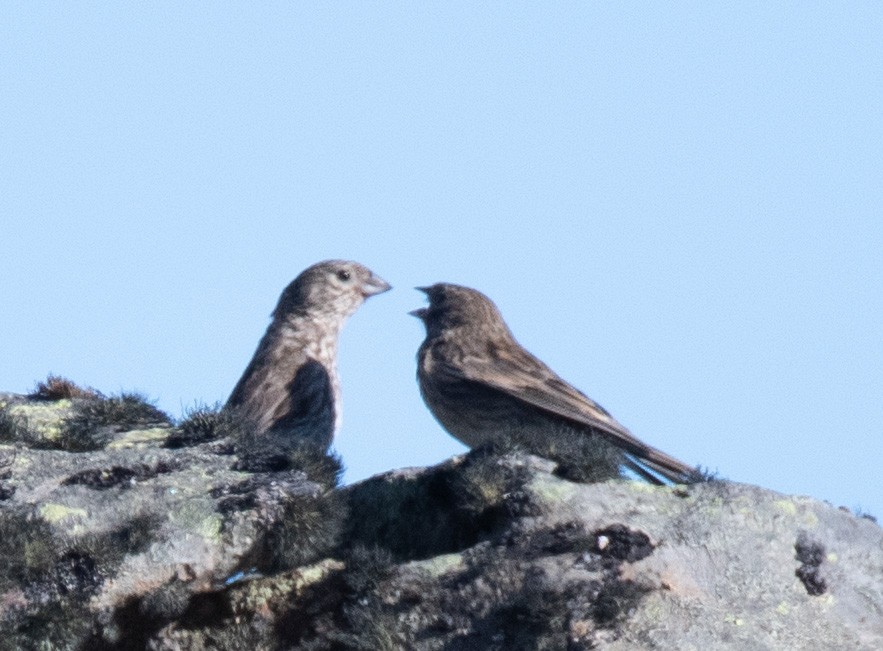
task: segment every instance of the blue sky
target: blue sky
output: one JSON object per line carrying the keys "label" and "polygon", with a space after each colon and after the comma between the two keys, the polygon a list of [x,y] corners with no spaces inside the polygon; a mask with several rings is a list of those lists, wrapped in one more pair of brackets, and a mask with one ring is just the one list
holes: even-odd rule
{"label": "blue sky", "polygon": [[413,286],[445,280],[477,287],[496,301],[520,341],[647,442],[731,478],[883,515],[883,491],[878,466],[883,456],[883,48],[883,6],[878,3],[555,3],[77,3],[5,2],[0,13],[0,390],[26,392],[51,371],[108,393],[139,389],[176,417],[194,404],[224,401],[249,360],[282,288],[307,265],[329,257],[356,258],[395,285],[394,291],[372,299],[349,322],[340,341],[345,420],[336,442],[353,481],[390,468],[435,463],[463,449],[434,422],[416,392],[414,356],[423,328],[405,313],[424,302]]}

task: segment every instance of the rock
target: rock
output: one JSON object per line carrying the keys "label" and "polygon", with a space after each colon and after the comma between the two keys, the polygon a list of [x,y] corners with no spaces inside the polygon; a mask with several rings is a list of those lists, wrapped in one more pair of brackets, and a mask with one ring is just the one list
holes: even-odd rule
{"label": "rock", "polygon": [[83,412],[81,399],[103,414],[94,396],[49,402],[0,393],[0,512],[0,644],[3,648],[112,649],[771,649],[883,649],[883,531],[876,523],[806,497],[786,496],[754,486],[715,480],[688,486],[655,487],[626,479],[584,484],[566,480],[554,462],[514,452],[475,451],[433,467],[391,471],[351,486],[329,490],[335,464],[317,458],[274,473],[237,471],[244,440],[227,420],[202,410],[197,427],[160,421],[133,425],[91,422],[76,441],[101,441],[99,449],[76,452],[54,449]]}
{"label": "rock", "polygon": [[[175,430],[169,422],[147,423],[146,429],[125,429],[117,423],[91,423],[103,448],[79,452],[46,448],[68,435],[72,423],[82,430],[83,403],[31,401],[4,393],[0,406],[15,428],[0,447],[0,557],[6,571],[0,573],[0,627],[11,632],[5,639],[16,643],[10,648],[25,648],[42,637],[56,648],[75,648],[92,638],[127,648],[132,641],[128,628],[136,624],[146,641],[149,631],[180,615],[158,596],[175,591],[181,611],[186,609],[192,596],[222,586],[231,574],[254,567],[272,567],[279,550],[267,548],[280,529],[291,529],[283,519],[313,514],[327,489],[294,469],[257,475],[232,470],[237,460],[230,444],[217,440],[190,447],[170,449],[163,446]],[[310,561],[310,549],[298,549],[298,560]],[[86,406],[94,416],[96,405],[91,398]],[[120,417],[114,405],[109,411],[113,417]],[[155,602],[164,607],[153,613]]]}

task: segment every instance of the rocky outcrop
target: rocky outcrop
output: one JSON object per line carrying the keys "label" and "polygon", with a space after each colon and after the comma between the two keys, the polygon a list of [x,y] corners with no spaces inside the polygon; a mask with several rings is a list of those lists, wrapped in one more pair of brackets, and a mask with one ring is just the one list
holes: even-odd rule
{"label": "rocky outcrop", "polygon": [[177,425],[135,396],[107,397],[67,392],[49,397],[0,394],[0,643],[6,648],[113,649],[883,649],[883,532],[874,522],[809,498],[786,496],[749,485],[714,480],[689,486],[655,487],[626,479],[577,484],[557,463],[516,452],[477,451],[430,468],[393,471],[344,488],[334,488],[337,466],[333,458],[294,453],[267,472],[244,471],[239,457],[249,439],[235,419],[211,409],[198,410]]}

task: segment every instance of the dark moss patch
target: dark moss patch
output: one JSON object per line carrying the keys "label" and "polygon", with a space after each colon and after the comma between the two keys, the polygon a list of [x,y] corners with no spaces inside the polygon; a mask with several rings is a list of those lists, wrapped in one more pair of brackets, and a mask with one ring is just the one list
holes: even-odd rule
{"label": "dark moss patch", "polygon": [[827,589],[827,583],[821,575],[820,569],[825,559],[825,549],[823,545],[813,540],[806,533],[801,533],[795,544],[795,557],[801,564],[794,573],[805,587],[808,594],[812,596],[818,596],[824,594]]}
{"label": "dark moss patch", "polygon": [[0,592],[14,591],[20,596],[16,607],[5,612],[2,624],[5,648],[26,649],[48,648],[79,649],[95,634],[96,624],[88,607],[89,600],[118,566],[125,554],[143,546],[147,537],[139,533],[147,525],[137,517],[122,530],[96,535],[89,535],[74,539],[56,535],[48,524],[30,510],[12,509],[0,512]]}
{"label": "dark moss patch", "polygon": [[726,480],[721,476],[717,470],[710,470],[712,469],[700,465],[695,468],[691,483],[722,482]]}
{"label": "dark moss patch", "polygon": [[856,517],[863,519],[868,520],[876,524],[879,524],[877,517],[867,512],[862,509],[857,507],[853,512]]}
{"label": "dark moss patch", "polygon": [[451,648],[484,648],[503,637],[500,649],[562,649],[594,647],[594,632],[598,629],[614,629],[652,588],[620,578],[618,567],[602,573],[601,578],[587,581],[574,581],[559,585],[539,566],[529,566],[519,575],[519,570],[506,569],[502,564],[495,572],[492,564],[482,568],[482,578],[494,580],[497,593],[497,604],[490,607],[480,602],[471,604],[470,610],[488,613],[485,617],[475,622],[472,642],[478,645]]}
{"label": "dark moss patch", "polygon": [[511,649],[516,651],[566,649],[568,642],[568,624],[574,599],[579,592],[571,586],[555,589],[548,587],[544,572],[538,568],[533,568],[522,577],[519,586],[484,618],[477,623],[476,631],[486,644],[501,638],[502,648]]}
{"label": "dark moss patch", "polygon": [[0,594],[17,585],[26,584],[35,580],[49,569],[55,554],[55,545],[51,527],[31,511],[22,508],[0,510]]}
{"label": "dark moss patch", "polygon": [[380,477],[363,482],[348,491],[351,512],[349,529],[345,538],[352,545],[387,548],[397,560],[420,559],[464,549],[502,529],[506,522],[530,509],[523,486],[528,474],[521,467],[503,462],[489,450],[479,450],[469,454],[460,466],[444,468],[415,476],[404,475]]}
{"label": "dark moss patch", "polygon": [[6,481],[12,477],[12,469],[17,453],[14,448],[0,450],[0,502],[9,499],[15,494],[16,487],[13,483]]}
{"label": "dark moss patch", "polygon": [[0,409],[0,443],[23,443],[27,445],[32,445],[41,439],[39,436],[29,430],[26,419],[22,417],[12,414],[8,408],[4,407]]}
{"label": "dark moss patch", "polygon": [[33,400],[56,401],[64,399],[98,399],[103,398],[102,394],[94,389],[90,388],[82,388],[70,380],[64,377],[50,374],[45,381],[38,382],[33,392],[27,396]]}
{"label": "dark moss patch", "polygon": [[217,624],[218,621],[231,615],[228,604],[223,591],[194,595],[191,585],[174,580],[148,594],[140,601],[138,609],[147,619],[159,622],[169,622],[173,620],[180,620],[181,625],[192,628]]}
{"label": "dark moss patch", "polygon": [[250,435],[255,430],[252,422],[237,411],[224,408],[217,402],[214,406],[198,406],[188,411],[183,419],[166,441],[165,446],[171,448],[187,447],[215,440],[226,438],[241,439]]}
{"label": "dark moss patch", "polygon": [[294,568],[320,559],[333,554],[339,543],[344,530],[347,511],[345,502],[336,492],[317,496],[290,496],[282,505],[282,513],[278,523],[269,530],[264,540],[266,546],[270,569],[276,570]]}
{"label": "dark moss patch", "polygon": [[302,471],[312,480],[329,489],[338,486],[344,469],[340,456],[335,453],[327,451],[326,447],[307,440],[293,440],[289,437],[269,432],[258,437],[248,436],[239,438],[236,443],[236,452],[238,460],[234,466],[235,470],[257,473],[292,471]]}
{"label": "dark moss patch", "polygon": [[154,616],[149,610],[142,607],[143,598],[132,598],[114,611],[111,621],[101,626],[82,648],[94,651],[133,651],[146,649],[150,638],[156,633],[167,623],[164,619]]}
{"label": "dark moss patch", "polygon": [[597,435],[588,435],[567,430],[564,436],[557,440],[546,442],[545,448],[536,453],[559,463],[554,474],[570,481],[585,483],[594,483],[620,477],[624,456],[622,452]]}
{"label": "dark moss patch", "polygon": [[555,475],[567,480],[582,483],[593,483],[621,477],[621,469],[626,459],[622,451],[613,446],[600,436],[576,430],[565,425],[553,429],[549,436],[537,437],[531,432],[511,431],[497,441],[483,448],[489,453],[498,456],[528,453],[548,459],[558,464],[554,472]]}
{"label": "dark moss patch", "polygon": [[610,575],[602,582],[599,590],[593,601],[591,612],[592,617],[598,626],[604,628],[611,628],[628,616],[638,605],[642,598],[653,589],[649,586],[643,585],[630,580],[624,580],[616,576]]}
{"label": "dark moss patch", "polygon": [[258,526],[258,534],[252,551],[243,558],[242,569],[254,567],[263,572],[283,570],[305,564],[333,554],[338,547],[346,525],[349,504],[339,492],[322,490],[315,482],[308,481],[300,471],[256,474],[237,484],[217,486],[210,493],[218,502],[218,511],[225,515],[225,520],[230,520],[230,514],[237,512],[248,512]]}
{"label": "dark moss patch", "polygon": [[615,559],[621,561],[634,562],[645,558],[653,553],[654,548],[648,535],[643,532],[633,530],[621,524],[615,524],[593,533],[595,543],[593,551],[602,557]]}
{"label": "dark moss patch", "polygon": [[74,413],[67,419],[57,440],[52,443],[52,447],[72,452],[78,452],[102,449],[112,438],[114,433],[140,428],[170,424],[170,418],[140,395],[135,393],[125,393],[108,398],[90,399],[75,403]]}
{"label": "dark moss patch", "polygon": [[114,466],[107,468],[88,469],[70,476],[63,481],[61,485],[82,485],[99,490],[117,487],[125,489],[131,487],[134,482],[147,480],[162,474],[176,471],[178,468],[176,464],[165,462],[161,462],[154,465],[138,464],[130,467]]}
{"label": "dark moss patch", "polygon": [[18,454],[16,448],[10,447],[0,450],[0,480],[9,479],[12,475],[12,467]]}
{"label": "dark moss patch", "polygon": [[52,601],[37,609],[17,612],[0,625],[0,634],[2,638],[0,648],[18,651],[42,651],[46,649],[73,650],[87,648],[88,641],[94,634],[94,622],[85,604],[74,599],[68,599],[61,601]]}
{"label": "dark moss patch", "polygon": [[524,530],[519,527],[511,527],[501,539],[501,543],[507,547],[517,551],[518,555],[524,559],[531,560],[545,556],[565,554],[580,554],[595,550],[596,540],[594,535],[586,531],[579,522],[566,522],[547,528]]}
{"label": "dark moss patch", "polygon": [[343,580],[351,595],[361,595],[376,589],[384,580],[388,579],[394,570],[392,554],[386,549],[378,547],[370,547],[356,546],[348,551],[345,557],[346,569],[343,575]]}
{"label": "dark moss patch", "polygon": [[465,555],[466,569],[439,577],[411,575],[403,581],[398,569],[369,571],[370,579],[364,582],[355,568],[330,577],[310,593],[285,619],[284,642],[301,649],[397,649],[418,647],[427,634],[435,639],[438,648],[480,650],[489,649],[514,650],[595,648],[600,630],[608,637],[651,589],[620,578],[618,568],[602,571],[597,579],[562,582],[539,565],[525,561],[524,551],[538,547],[523,538],[515,548],[481,544]]}

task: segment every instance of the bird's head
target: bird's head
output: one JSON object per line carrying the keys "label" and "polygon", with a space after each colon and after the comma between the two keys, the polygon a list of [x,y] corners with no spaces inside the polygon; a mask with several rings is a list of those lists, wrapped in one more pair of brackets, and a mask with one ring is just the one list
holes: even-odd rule
{"label": "bird's head", "polygon": [[427,336],[432,337],[451,331],[467,331],[473,336],[493,337],[502,335],[511,336],[497,307],[488,297],[476,290],[463,286],[447,283],[438,283],[430,286],[415,288],[426,294],[429,302],[428,306],[415,310],[409,313],[422,320],[427,330]]}
{"label": "bird's head", "polygon": [[391,286],[365,266],[353,261],[337,260],[327,260],[313,265],[304,270],[285,289],[273,314],[273,318],[281,318],[294,313],[313,315],[330,314],[345,319],[354,313],[366,298],[390,290]]}

